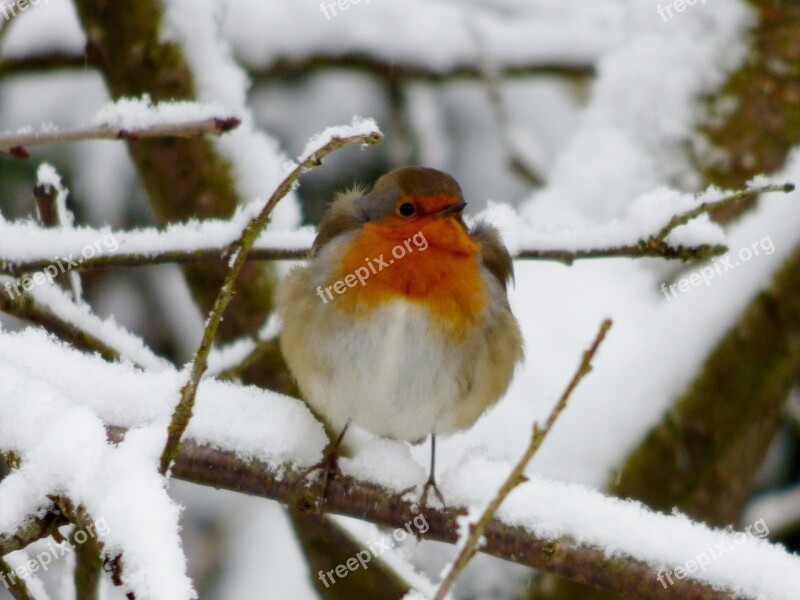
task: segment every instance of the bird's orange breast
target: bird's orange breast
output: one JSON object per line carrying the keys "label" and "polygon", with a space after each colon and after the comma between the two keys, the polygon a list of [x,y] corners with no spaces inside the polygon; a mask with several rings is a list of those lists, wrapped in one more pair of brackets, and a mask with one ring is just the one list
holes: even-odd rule
{"label": "bird's orange breast", "polygon": [[474,326],[480,318],[488,300],[479,265],[480,244],[472,239],[455,219],[433,219],[419,223],[411,223],[395,226],[378,223],[365,223],[361,232],[344,251],[339,270],[334,279],[341,279],[366,266],[371,270],[363,285],[357,284],[338,299],[356,314],[362,314],[380,304],[400,297],[424,305],[433,318],[458,329]]}

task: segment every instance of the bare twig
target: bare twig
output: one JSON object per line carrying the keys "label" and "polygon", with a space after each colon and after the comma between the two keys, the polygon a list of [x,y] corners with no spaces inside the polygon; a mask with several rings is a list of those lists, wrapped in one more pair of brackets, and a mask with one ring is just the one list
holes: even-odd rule
{"label": "bare twig", "polygon": [[571,395],[580,382],[591,370],[591,363],[612,324],[612,320],[606,320],[601,324],[598,334],[589,349],[584,352],[581,362],[576,372],[550,414],[543,428],[539,427],[538,423],[534,424],[533,433],[528,447],[496,495],[490,502],[476,523],[470,525],[470,530],[461,550],[436,593],[434,600],[443,600],[459,575],[478,551],[482,539],[500,506],[515,488],[525,481],[524,471],[538,450],[554,424],[566,406]]}
{"label": "bare twig", "polygon": [[135,141],[143,138],[174,137],[191,138],[206,135],[220,135],[237,127],[240,123],[238,118],[231,116],[208,118],[180,123],[162,123],[140,128],[123,129],[115,125],[107,124],[88,126],[62,130],[58,129],[33,132],[0,135],[0,152],[7,153],[20,158],[27,158],[29,154],[26,147],[34,145],[103,139]]}
{"label": "bare twig", "polygon": [[250,221],[239,240],[233,243],[226,253],[230,268],[206,323],[202,340],[193,360],[189,378],[181,391],[181,398],[173,414],[168,431],[168,438],[161,456],[160,469],[162,474],[166,475],[172,462],[177,455],[181,438],[191,418],[197,389],[201,379],[207,368],[207,359],[225,310],[233,296],[238,277],[247,260],[248,255],[276,205],[292,188],[299,176],[307,170],[320,165],[326,156],[340,148],[354,144],[379,144],[383,139],[381,134],[374,132],[370,134],[360,134],[347,137],[335,137],[296,166],[284,179],[271,196],[259,214]]}
{"label": "bare twig", "polygon": [[657,235],[652,238],[654,241],[663,242],[673,230],[704,214],[732,205],[741,200],[751,198],[763,193],[777,192],[790,193],[795,190],[795,185],[791,183],[753,187],[729,194],[715,201],[703,203],[695,208],[675,216],[667,223]]}

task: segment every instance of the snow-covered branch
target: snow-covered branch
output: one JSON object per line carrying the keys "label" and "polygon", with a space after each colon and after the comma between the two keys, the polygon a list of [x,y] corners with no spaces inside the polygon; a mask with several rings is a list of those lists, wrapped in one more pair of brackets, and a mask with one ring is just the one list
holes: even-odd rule
{"label": "snow-covered branch", "polygon": [[205,105],[189,102],[177,102],[152,104],[147,96],[142,99],[124,99],[107,106],[98,113],[91,124],[68,129],[61,129],[52,125],[45,125],[35,132],[30,126],[17,132],[0,135],[0,151],[22,158],[28,158],[27,146],[102,139],[121,139],[131,141],[145,138],[174,137],[192,138],[207,135],[220,135],[239,126],[239,119],[218,105]]}
{"label": "snow-covered branch", "polygon": [[[800,582],[800,562],[780,548],[749,537],[745,545],[734,541],[735,534],[717,530],[710,530],[683,517],[653,513],[637,503],[621,501],[578,486],[534,478],[515,490],[512,500],[518,514],[516,519],[509,519],[508,514],[492,520],[484,533],[485,539],[481,552],[641,600],[669,600],[678,597],[688,600],[729,600],[733,590],[758,594],[751,579],[743,574],[742,581],[733,581],[731,565],[718,565],[702,574],[706,581],[671,576],[673,583],[666,588],[659,579],[682,565],[708,546],[724,542],[744,554],[730,558],[737,564],[759,554],[758,564],[768,566],[770,572],[758,575],[765,593],[768,586],[778,589],[788,581]],[[315,494],[299,495],[295,483],[299,470],[270,468],[261,463],[241,460],[233,453],[188,441],[183,444],[172,469],[173,476],[194,483],[276,500],[285,504],[308,508],[314,505]],[[417,516],[417,506],[399,497],[397,493],[367,480],[346,475],[332,479],[328,485],[326,507],[328,511],[396,528]],[[462,509],[428,509],[425,515],[430,528],[422,538],[456,544],[459,539],[458,519],[464,514]],[[685,557],[655,543],[657,536],[655,528],[672,533],[675,548],[684,548]],[[468,472],[471,467],[462,464],[460,488],[463,492],[477,476]],[[584,537],[603,533],[608,540],[591,543]],[[124,431],[116,428],[110,434],[113,439],[122,439]],[[556,520],[541,513],[557,511],[563,509]],[[571,536],[559,527],[571,522]],[[640,555],[633,547],[650,549]],[[593,530],[581,532],[591,522]],[[768,595],[776,600],[788,596]],[[519,512],[524,505],[527,516]],[[481,492],[491,492],[481,485]]]}
{"label": "snow-covered branch", "polygon": [[[704,260],[724,253],[727,249],[718,227],[697,222],[698,218],[716,209],[768,192],[790,192],[794,187],[790,184],[764,184],[728,194],[712,189],[697,198],[687,194],[670,193],[669,203],[661,202],[650,211],[651,197],[661,192],[655,192],[634,202],[632,219],[611,222],[603,226],[536,229],[505,208],[492,207],[486,217],[499,220],[513,255],[519,259],[554,261],[569,264],[576,260],[599,258],[658,258],[678,260]],[[42,269],[65,256],[79,259],[65,265],[70,270],[171,263],[185,264],[221,260],[259,206],[247,205],[228,221],[216,220],[195,221],[171,225],[164,229],[146,228],[130,231],[113,231],[107,228],[43,229],[27,221],[15,222],[0,221],[0,271],[13,275]],[[268,231],[259,236],[247,258],[251,260],[303,260],[314,237],[314,228],[305,227],[294,231]],[[672,240],[671,234],[686,224],[698,225],[692,235]],[[84,250],[102,239],[115,240],[100,251],[87,256]]]}

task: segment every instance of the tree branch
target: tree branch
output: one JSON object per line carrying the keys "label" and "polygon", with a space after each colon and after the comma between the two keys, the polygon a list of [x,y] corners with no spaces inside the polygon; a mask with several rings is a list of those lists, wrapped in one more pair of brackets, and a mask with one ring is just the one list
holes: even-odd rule
{"label": "tree branch", "polygon": [[58,129],[33,132],[0,135],[0,152],[7,153],[20,158],[28,158],[29,154],[26,147],[36,145],[102,139],[136,141],[140,139],[167,137],[189,138],[200,137],[204,135],[220,135],[237,127],[240,122],[238,118],[230,116],[201,119],[179,123],[157,123],[139,128],[123,129],[113,124],[102,124],[62,130]]}
{"label": "tree branch", "polygon": [[[687,600],[730,600],[730,594],[689,579],[677,579],[669,589],[662,588],[652,568],[630,556],[607,557],[601,550],[576,543],[568,538],[544,539],[521,527],[513,527],[494,519],[485,530],[486,544],[481,547],[481,552],[566,577],[641,600],[671,600],[677,597]],[[313,505],[317,496],[311,488],[299,488],[294,484],[301,472],[288,465],[274,470],[261,462],[241,460],[234,453],[199,445],[189,439],[183,443],[171,470],[173,477],[198,484],[271,499],[306,510]],[[417,515],[417,505],[405,501],[398,495],[373,484],[344,475],[329,480],[326,496],[326,509],[331,512],[360,519],[393,528],[402,527]],[[453,509],[436,509],[428,507],[425,514],[430,529],[421,537],[453,544],[458,541],[458,526],[456,520],[464,511]],[[109,428],[109,438],[118,443],[126,432],[120,428]]]}
{"label": "tree branch", "polygon": [[76,55],[60,51],[50,51],[16,57],[0,58],[0,78],[11,75],[17,75],[34,74],[49,71],[68,69],[84,70],[88,68],[86,57],[82,55]]}
{"label": "tree branch", "polygon": [[36,302],[27,292],[16,296],[8,290],[0,286],[0,311],[17,318],[31,322],[41,326],[49,332],[81,349],[100,353],[106,360],[116,360],[120,355],[118,351],[79,327],[63,319],[45,307]]}

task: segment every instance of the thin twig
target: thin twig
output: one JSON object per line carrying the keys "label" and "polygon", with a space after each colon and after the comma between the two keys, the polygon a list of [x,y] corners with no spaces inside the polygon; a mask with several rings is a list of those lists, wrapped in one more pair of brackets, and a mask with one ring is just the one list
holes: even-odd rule
{"label": "thin twig", "polygon": [[454,563],[437,591],[434,600],[443,600],[459,575],[478,551],[482,538],[500,506],[512,491],[525,480],[524,471],[540,447],[556,421],[565,408],[570,397],[580,382],[591,370],[591,363],[612,324],[612,320],[606,320],[601,324],[598,334],[589,349],[584,352],[580,365],[550,414],[543,428],[539,427],[538,423],[534,424],[533,433],[528,447],[496,495],[490,502],[476,523],[470,526],[470,532]]}
{"label": "thin twig", "polygon": [[135,141],[144,138],[171,137],[191,138],[206,135],[220,135],[237,127],[240,123],[238,118],[231,116],[213,117],[180,123],[159,123],[139,128],[124,129],[112,124],[104,124],[67,129],[41,130],[43,131],[0,135],[0,152],[7,153],[20,158],[28,158],[29,154],[26,148],[35,145],[103,139]]}
{"label": "thin twig", "polygon": [[370,134],[361,134],[345,137],[334,137],[326,144],[294,167],[273,193],[259,214],[249,222],[240,239],[233,243],[226,252],[230,268],[206,323],[202,339],[193,361],[189,379],[182,389],[180,400],[173,414],[169,427],[167,440],[160,461],[160,472],[166,475],[172,462],[177,455],[181,439],[191,419],[195,398],[200,381],[207,368],[207,359],[225,310],[233,296],[239,275],[247,261],[247,257],[262,230],[266,225],[273,210],[279,201],[291,190],[298,177],[307,170],[320,165],[326,156],[340,148],[354,144],[368,144],[373,145],[382,142],[383,138],[381,134],[374,132]]}
{"label": "thin twig", "polygon": [[795,190],[795,185],[791,183],[784,184],[774,184],[750,188],[729,194],[718,200],[709,202],[705,202],[697,207],[673,217],[652,239],[657,242],[663,242],[673,230],[702,215],[733,204],[741,200],[753,197],[763,193],[775,192],[790,193]]}

